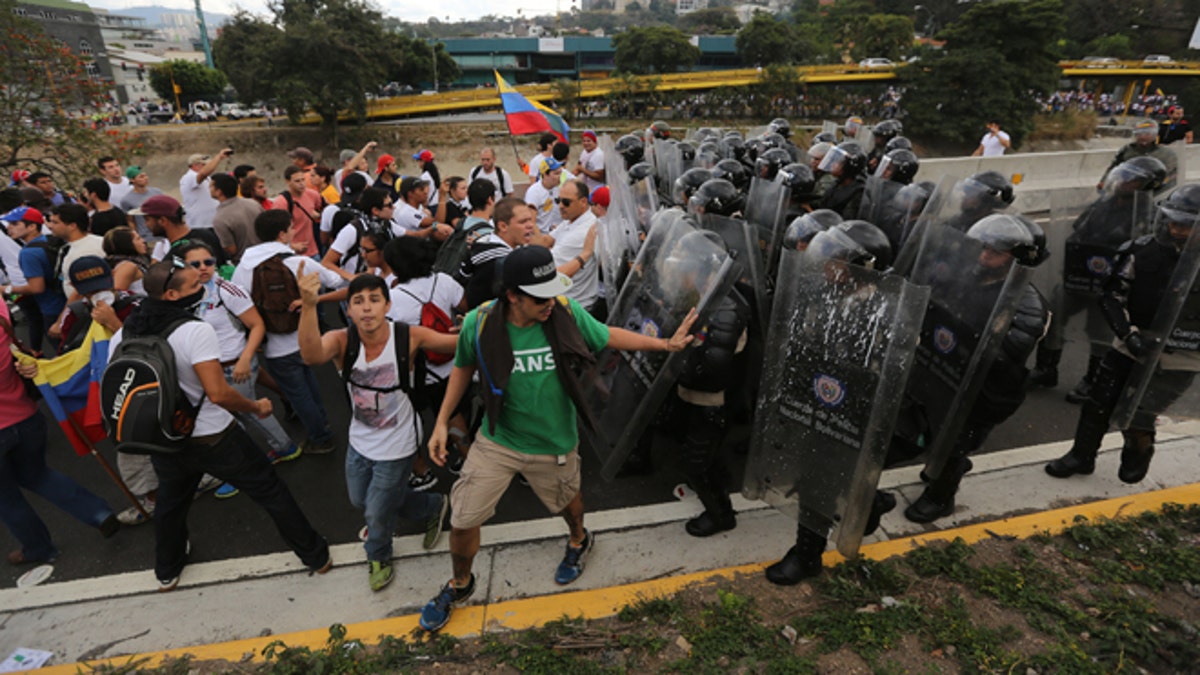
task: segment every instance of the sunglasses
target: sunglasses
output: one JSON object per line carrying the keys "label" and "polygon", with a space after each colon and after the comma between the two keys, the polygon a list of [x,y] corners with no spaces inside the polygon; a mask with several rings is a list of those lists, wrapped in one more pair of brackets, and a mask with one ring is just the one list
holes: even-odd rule
{"label": "sunglasses", "polygon": [[539,298],[531,295],[523,291],[518,290],[517,293],[521,296],[526,298],[534,304],[538,306],[543,306],[552,302],[553,302],[554,298]]}
{"label": "sunglasses", "polygon": [[380,250],[377,248],[370,248],[360,245],[360,250],[364,255],[374,253]]}
{"label": "sunglasses", "polygon": [[389,201],[388,202],[384,202],[381,208],[391,208],[394,206],[393,202]]}
{"label": "sunglasses", "polygon": [[196,269],[200,269],[202,267],[211,267],[215,266],[216,262],[215,258],[210,257],[205,259],[194,261],[188,262],[187,264],[192,267]]}
{"label": "sunglasses", "polygon": [[555,201],[562,206],[569,206],[576,200],[571,198],[559,198]]}

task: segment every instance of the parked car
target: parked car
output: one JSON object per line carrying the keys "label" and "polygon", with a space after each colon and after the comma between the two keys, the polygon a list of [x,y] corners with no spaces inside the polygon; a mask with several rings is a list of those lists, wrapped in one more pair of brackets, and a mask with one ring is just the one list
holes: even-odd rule
{"label": "parked car", "polygon": [[235,103],[229,105],[229,106],[225,113],[226,117],[231,120],[237,120],[244,119],[250,116],[249,111],[239,103]]}
{"label": "parked car", "polygon": [[858,63],[858,67],[863,68],[892,68],[896,66],[890,59],[878,57],[868,58],[862,60]]}
{"label": "parked car", "polygon": [[196,101],[188,104],[187,122],[209,122],[216,121],[217,117],[217,112],[213,105],[204,101]]}
{"label": "parked car", "polygon": [[1114,57],[1100,56],[1087,56],[1082,59],[1082,65],[1086,68],[1122,68],[1124,67],[1120,60]]}
{"label": "parked car", "polygon": [[1173,58],[1167,55],[1157,54],[1149,54],[1143,60],[1143,64],[1150,64],[1161,65],[1174,64],[1175,62]]}

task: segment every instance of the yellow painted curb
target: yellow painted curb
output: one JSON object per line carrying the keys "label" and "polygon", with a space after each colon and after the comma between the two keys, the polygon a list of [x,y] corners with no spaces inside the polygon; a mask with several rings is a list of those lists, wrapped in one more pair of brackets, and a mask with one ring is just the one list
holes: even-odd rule
{"label": "yellow painted curb", "polygon": [[[641,599],[669,596],[689,586],[761,572],[767,563],[758,563],[598,589],[471,606],[455,610],[453,620],[441,632],[458,637],[476,636],[486,632],[532,628],[566,616],[596,619],[614,615],[623,607]],[[864,557],[879,560],[903,554],[926,543],[960,538],[969,543],[996,537],[1026,538],[1039,533],[1057,534],[1075,523],[1077,518],[1112,518],[1159,510],[1167,503],[1200,504],[1200,482],[1178,487],[997,520],[866,545],[860,551]],[[131,660],[147,659],[145,667],[152,667],[167,659],[190,655],[197,660],[223,659],[238,663],[248,653],[259,661],[263,647],[275,641],[283,641],[290,647],[322,648],[329,637],[328,627],[317,629],[84,662],[51,666],[35,671],[46,675],[73,674],[101,664],[118,666]],[[346,639],[374,643],[383,635],[406,636],[418,627],[418,615],[410,615],[348,625]],[[824,561],[827,566],[842,562],[843,556],[832,551],[825,554]]]}

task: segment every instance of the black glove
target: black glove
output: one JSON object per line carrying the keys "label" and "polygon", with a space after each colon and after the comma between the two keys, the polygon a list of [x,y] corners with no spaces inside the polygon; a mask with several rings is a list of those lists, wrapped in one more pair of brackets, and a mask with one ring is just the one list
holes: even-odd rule
{"label": "black glove", "polygon": [[1145,356],[1150,350],[1154,341],[1146,339],[1139,331],[1132,331],[1124,340],[1124,344],[1127,350],[1134,356],[1139,358]]}

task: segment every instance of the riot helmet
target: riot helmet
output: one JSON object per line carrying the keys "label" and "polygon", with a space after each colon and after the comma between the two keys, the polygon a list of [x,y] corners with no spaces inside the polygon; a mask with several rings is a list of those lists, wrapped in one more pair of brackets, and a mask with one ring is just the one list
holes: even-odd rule
{"label": "riot helmet", "polygon": [[1134,125],[1132,135],[1135,143],[1141,145],[1150,145],[1157,141],[1158,135],[1158,124],[1151,120],[1143,120]]}
{"label": "riot helmet", "polygon": [[1158,159],[1148,155],[1135,158],[1124,162],[1113,168],[1105,178],[1102,190],[1106,196],[1121,194],[1129,194],[1137,191],[1146,190],[1152,191],[1161,188],[1167,174],[1166,166]]}
{"label": "riot helmet", "polygon": [[642,161],[644,157],[644,142],[639,138],[633,135],[624,135],[618,139],[615,145],[615,150],[623,157],[628,168]]}
{"label": "riot helmet", "polygon": [[760,155],[755,162],[755,175],[765,180],[773,180],[781,167],[791,162],[791,156],[786,150],[779,148],[771,148]]}
{"label": "riot helmet", "polygon": [[881,121],[872,128],[872,134],[875,138],[875,146],[882,146],[892,139],[899,136],[903,132],[903,127],[902,123],[894,119],[886,119]]}
{"label": "riot helmet", "polygon": [[1181,248],[1186,243],[1200,211],[1200,184],[1193,183],[1180,186],[1174,190],[1158,204],[1155,227],[1155,236],[1161,243]]}
{"label": "riot helmet", "polygon": [[1009,181],[996,171],[985,171],[964,179],[960,185],[963,192],[962,197],[963,210],[974,212],[994,211],[1002,209],[1013,202],[1015,198],[1013,187]]}
{"label": "riot helmet", "polygon": [[931,195],[931,190],[927,187],[926,182],[904,185],[896,194],[893,198],[893,203],[902,208],[909,213],[919,214],[923,210]]}
{"label": "riot helmet", "polygon": [[702,144],[706,141],[716,141],[721,137],[717,130],[710,127],[700,127],[692,136],[693,141],[698,144]]}
{"label": "riot helmet", "polygon": [[677,178],[673,187],[674,203],[682,207],[687,205],[690,198],[701,185],[712,178],[712,171],[704,168],[694,167],[686,171]]}
{"label": "riot helmet", "polygon": [[993,214],[979,220],[967,230],[966,236],[981,242],[987,249],[1007,253],[1019,261],[1034,260],[1039,257],[1033,233],[1030,229],[1018,216],[1011,214]]}
{"label": "riot helmet", "polygon": [[716,163],[712,170],[712,174],[713,178],[721,178],[729,181],[735,185],[740,191],[744,191],[748,188],[751,178],[750,172],[742,163],[735,159],[724,159]]}
{"label": "riot helmet", "polygon": [[835,132],[829,131],[821,131],[813,136],[809,144],[826,143],[833,145],[837,143],[837,137]]}
{"label": "riot helmet", "polygon": [[844,135],[848,138],[852,138],[856,137],[863,125],[863,120],[857,116],[848,117],[843,126]]}
{"label": "riot helmet", "polygon": [[741,136],[731,134],[725,136],[720,143],[723,150],[723,156],[729,159],[740,160],[746,155],[746,148],[745,143]]}
{"label": "riot helmet", "polygon": [[827,142],[819,142],[812,145],[807,152],[807,156],[814,169],[817,169],[822,159],[826,156],[833,145]]}
{"label": "riot helmet", "polygon": [[841,261],[875,270],[886,270],[892,263],[892,249],[885,234],[878,228],[867,221],[859,220],[851,220],[843,222],[815,235],[807,248],[807,252],[823,257]]}
{"label": "riot helmet", "polygon": [[697,158],[704,165],[710,167],[714,165],[722,156],[722,152],[716,141],[706,140],[701,143],[697,149]]}
{"label": "riot helmet", "polygon": [[827,153],[818,166],[819,170],[836,175],[842,180],[853,179],[863,172],[867,163],[867,158],[860,145],[853,141],[846,141],[833,148]]}
{"label": "riot helmet", "polygon": [[819,209],[795,218],[788,226],[785,232],[783,243],[784,248],[792,250],[804,250],[812,239],[819,233],[827,230],[841,222],[842,218],[837,212],[827,209]]}
{"label": "riot helmet", "polygon": [[658,260],[658,269],[663,291],[669,297],[683,299],[694,304],[698,297],[693,300],[687,296],[697,296],[701,289],[706,285],[708,276],[720,269],[727,254],[725,244],[719,235],[714,232],[698,229],[694,229],[678,239],[667,254]]}
{"label": "riot helmet", "polygon": [[695,214],[712,214],[724,216],[732,216],[741,211],[745,202],[732,182],[721,178],[713,178],[704,182],[692,195],[688,201],[688,212]]}
{"label": "riot helmet", "polygon": [[887,152],[880,161],[875,174],[881,178],[887,179],[906,186],[911,183],[919,168],[919,160],[911,150],[898,149]]}
{"label": "riot helmet", "polygon": [[654,168],[649,162],[639,162],[629,167],[627,177],[629,184],[632,185],[654,175]]}
{"label": "riot helmet", "polygon": [[768,125],[768,129],[769,133],[776,133],[786,139],[790,138],[792,132],[790,124],[785,118],[774,118]]}
{"label": "riot helmet", "polygon": [[786,148],[788,144],[787,140],[781,134],[775,133],[768,133],[763,136],[764,143],[770,148]]}
{"label": "riot helmet", "polygon": [[676,145],[676,150],[680,159],[684,162],[689,164],[695,160],[696,154],[696,149],[694,145],[687,141],[679,141]]}
{"label": "riot helmet", "polygon": [[796,163],[786,165],[780,169],[776,178],[790,191],[792,199],[805,202],[811,199],[815,185],[815,177],[811,168],[807,165]]}
{"label": "riot helmet", "polygon": [[669,124],[664,121],[656,120],[650,125],[649,130],[655,139],[666,139],[671,137],[671,128]]}
{"label": "riot helmet", "polygon": [[894,150],[901,149],[912,150],[913,148],[911,141],[903,136],[896,136],[887,141],[885,148],[885,153]]}

